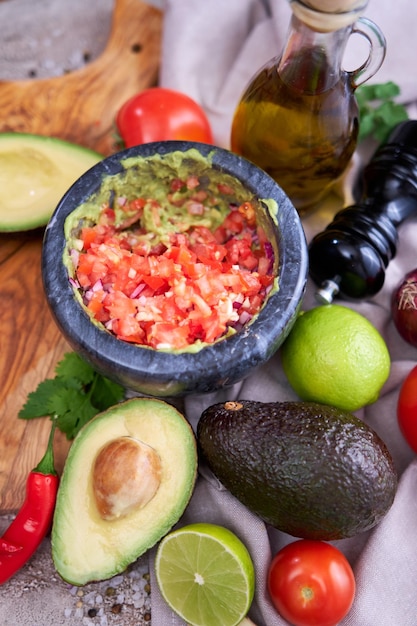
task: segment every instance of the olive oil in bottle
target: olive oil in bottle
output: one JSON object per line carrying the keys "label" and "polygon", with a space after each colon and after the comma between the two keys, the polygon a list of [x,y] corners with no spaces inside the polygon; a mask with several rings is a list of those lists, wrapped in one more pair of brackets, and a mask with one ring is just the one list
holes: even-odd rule
{"label": "olive oil in bottle", "polygon": [[[303,13],[301,18],[295,10],[299,0],[293,0],[292,5],[293,10],[288,37],[282,55],[273,59],[262,68],[248,86],[237,107],[232,124],[231,149],[255,163],[272,176],[289,196],[300,213],[306,212],[318,204],[345,170],[356,147],[359,126],[358,109],[354,93],[356,86],[368,78],[379,68],[384,57],[385,43],[382,35],[373,23],[363,17],[357,20],[359,26],[354,30],[367,38],[371,46],[370,60],[355,73],[342,70],[342,61],[347,41],[353,30],[352,24],[358,15],[353,11],[348,24],[338,29],[339,21],[329,19],[333,15],[326,13],[321,21],[322,12],[310,8],[307,16]],[[347,19],[345,12],[342,19]]]}

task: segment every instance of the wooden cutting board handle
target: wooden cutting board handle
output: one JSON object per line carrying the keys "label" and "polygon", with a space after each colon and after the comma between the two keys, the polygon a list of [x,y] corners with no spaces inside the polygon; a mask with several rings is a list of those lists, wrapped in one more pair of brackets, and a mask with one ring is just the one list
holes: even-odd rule
{"label": "wooden cutting board handle", "polygon": [[160,11],[138,0],[115,0],[110,36],[104,51],[98,58],[79,70],[60,76],[47,79],[36,79],[13,81],[0,81],[0,132],[10,131],[35,133],[62,138],[96,150],[104,155],[112,154],[116,149],[114,118],[122,103],[137,92],[156,83],[159,69],[162,16]]}

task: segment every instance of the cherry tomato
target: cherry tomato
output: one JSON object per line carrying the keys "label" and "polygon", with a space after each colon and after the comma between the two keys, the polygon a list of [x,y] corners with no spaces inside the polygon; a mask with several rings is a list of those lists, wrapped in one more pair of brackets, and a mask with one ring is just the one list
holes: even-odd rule
{"label": "cherry tomato", "polygon": [[417,365],[410,372],[404,381],[400,390],[397,407],[397,415],[400,428],[406,440],[412,449],[417,453]]}
{"label": "cherry tomato", "polygon": [[178,140],[199,141],[205,143],[212,143],[213,139],[210,124],[202,108],[191,98],[187,95],[170,89],[159,87],[153,87],[140,92],[125,102],[118,112],[116,119],[116,125],[126,147],[155,141],[170,140]]}
{"label": "cherry tomato", "polygon": [[349,612],[354,599],[356,586],[353,572],[349,563],[343,553],[327,542],[300,539],[289,544],[276,554],[271,563],[268,576],[268,588],[273,603],[280,615],[294,626],[335,626]]}

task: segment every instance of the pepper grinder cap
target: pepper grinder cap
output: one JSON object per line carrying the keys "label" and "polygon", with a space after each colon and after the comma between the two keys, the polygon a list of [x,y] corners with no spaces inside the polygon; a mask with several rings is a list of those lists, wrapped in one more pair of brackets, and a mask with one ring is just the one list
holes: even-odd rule
{"label": "pepper grinder cap", "polygon": [[356,22],[366,8],[369,0],[289,0],[294,15],[312,29],[321,32],[330,32],[344,28]]}

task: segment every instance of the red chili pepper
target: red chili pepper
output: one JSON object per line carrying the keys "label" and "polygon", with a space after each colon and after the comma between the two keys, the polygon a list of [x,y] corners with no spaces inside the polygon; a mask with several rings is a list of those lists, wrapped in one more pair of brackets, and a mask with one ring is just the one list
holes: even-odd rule
{"label": "red chili pepper", "polygon": [[13,521],[0,539],[0,584],[4,583],[11,577],[27,562],[37,549],[50,529],[54,511],[59,480],[54,464],[53,445],[53,439],[55,428],[55,423],[53,423],[47,447],[45,454],[39,463],[29,474],[26,485],[26,498],[21,508]]}

